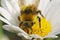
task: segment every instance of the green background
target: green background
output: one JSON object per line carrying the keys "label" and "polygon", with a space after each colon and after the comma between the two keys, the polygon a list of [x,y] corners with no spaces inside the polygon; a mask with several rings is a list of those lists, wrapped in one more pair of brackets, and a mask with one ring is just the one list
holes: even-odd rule
{"label": "green background", "polygon": [[[7,35],[8,36],[10,40],[21,40],[20,37],[19,37],[13,33],[6,31],[3,29],[2,28],[2,27],[5,23],[0,20],[0,39],[1,40],[2,37],[3,39],[4,35]],[[54,39],[51,38],[47,38],[43,40],[60,40],[60,34],[59,36],[58,34],[59,38],[54,38],[56,39],[52,38]],[[0,7],[1,5],[1,0],[0,1]],[[1,17],[1,13],[0,15]]]}

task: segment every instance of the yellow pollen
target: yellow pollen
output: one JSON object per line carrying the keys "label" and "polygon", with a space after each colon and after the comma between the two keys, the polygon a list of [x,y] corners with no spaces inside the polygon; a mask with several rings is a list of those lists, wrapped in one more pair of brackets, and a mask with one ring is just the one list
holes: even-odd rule
{"label": "yellow pollen", "polygon": [[35,22],[37,23],[32,27],[32,34],[37,34],[41,36],[42,37],[47,36],[50,31],[51,33],[51,25],[45,18],[41,18],[40,25],[39,22]]}
{"label": "yellow pollen", "polygon": [[40,25],[39,22],[36,18],[36,22],[32,27],[32,29],[28,28],[23,28],[25,29],[21,28],[30,35],[32,34],[36,34],[42,37],[47,36],[50,31],[51,33],[51,25],[46,19],[41,17]]}

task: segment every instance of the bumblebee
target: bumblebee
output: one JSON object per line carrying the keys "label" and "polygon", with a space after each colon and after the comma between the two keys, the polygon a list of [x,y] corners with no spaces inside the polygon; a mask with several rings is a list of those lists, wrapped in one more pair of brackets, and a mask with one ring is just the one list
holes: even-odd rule
{"label": "bumblebee", "polygon": [[[51,31],[51,27],[50,24],[41,13],[41,11],[37,9],[37,6],[33,4],[29,5],[24,5],[19,9],[21,9],[20,13],[21,13],[19,17],[18,18],[20,22],[19,27],[29,34],[29,35],[33,34],[37,34],[43,37],[44,36],[45,36]],[[41,17],[38,16],[39,13]]]}

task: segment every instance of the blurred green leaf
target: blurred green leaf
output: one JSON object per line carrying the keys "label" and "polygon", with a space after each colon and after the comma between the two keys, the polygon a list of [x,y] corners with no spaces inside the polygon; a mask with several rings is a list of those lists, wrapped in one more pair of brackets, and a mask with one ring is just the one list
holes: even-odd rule
{"label": "blurred green leaf", "polygon": [[0,20],[0,33],[2,30],[2,22]]}
{"label": "blurred green leaf", "polygon": [[1,5],[1,0],[0,1],[0,7]]}
{"label": "blurred green leaf", "polygon": [[0,38],[1,38],[3,34],[2,25],[2,21],[0,21]]}
{"label": "blurred green leaf", "polygon": [[53,38],[46,38],[43,40],[53,40]]}

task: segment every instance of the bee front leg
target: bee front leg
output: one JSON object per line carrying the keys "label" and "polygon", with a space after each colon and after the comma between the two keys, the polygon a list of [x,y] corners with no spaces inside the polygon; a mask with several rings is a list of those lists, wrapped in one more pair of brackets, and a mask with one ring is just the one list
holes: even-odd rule
{"label": "bee front leg", "polygon": [[[23,22],[20,22],[19,26],[20,28]],[[18,20],[21,21],[19,16],[18,15]]]}
{"label": "bee front leg", "polygon": [[43,14],[42,14],[40,10],[38,10],[37,13],[38,13],[44,18],[45,18]]}
{"label": "bee front leg", "polygon": [[18,15],[18,20],[21,21],[19,16]]}
{"label": "bee front leg", "polygon": [[20,22],[19,26],[20,28],[23,22]]}

